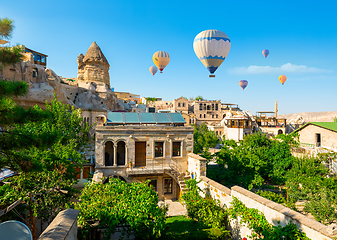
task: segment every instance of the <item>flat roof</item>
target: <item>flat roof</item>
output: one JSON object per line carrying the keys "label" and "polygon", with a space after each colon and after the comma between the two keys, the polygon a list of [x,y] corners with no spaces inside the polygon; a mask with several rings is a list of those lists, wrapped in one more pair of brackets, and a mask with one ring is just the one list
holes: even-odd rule
{"label": "flat roof", "polygon": [[182,113],[140,113],[118,112],[108,112],[108,116],[107,123],[110,124],[182,124],[187,123],[181,114]]}

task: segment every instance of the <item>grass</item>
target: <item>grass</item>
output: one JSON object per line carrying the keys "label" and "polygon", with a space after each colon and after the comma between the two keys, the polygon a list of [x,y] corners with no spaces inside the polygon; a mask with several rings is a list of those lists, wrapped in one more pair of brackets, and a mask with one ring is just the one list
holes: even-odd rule
{"label": "grass", "polygon": [[220,230],[214,228],[210,228],[199,222],[185,216],[177,216],[173,217],[167,218],[166,222],[168,227],[166,234],[166,239],[179,240],[195,240],[222,239]]}

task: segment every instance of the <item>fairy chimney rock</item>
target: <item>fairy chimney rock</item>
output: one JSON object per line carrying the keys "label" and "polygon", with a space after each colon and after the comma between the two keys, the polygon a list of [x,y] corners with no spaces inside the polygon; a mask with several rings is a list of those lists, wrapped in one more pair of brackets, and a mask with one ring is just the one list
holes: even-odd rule
{"label": "fairy chimney rock", "polygon": [[81,87],[88,88],[94,83],[98,85],[108,85],[105,87],[110,88],[110,84],[109,69],[110,66],[106,58],[102,52],[99,46],[94,41],[87,51],[87,52],[83,57],[83,54],[80,54],[77,59],[78,67],[78,75],[77,77],[79,86]]}

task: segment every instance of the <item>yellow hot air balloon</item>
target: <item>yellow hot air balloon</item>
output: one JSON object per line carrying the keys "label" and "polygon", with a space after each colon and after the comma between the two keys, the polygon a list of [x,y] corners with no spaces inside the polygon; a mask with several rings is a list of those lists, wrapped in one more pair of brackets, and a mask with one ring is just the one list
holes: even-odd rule
{"label": "yellow hot air balloon", "polygon": [[283,84],[282,85],[286,82],[287,78],[285,75],[280,75],[279,77],[279,81]]}
{"label": "yellow hot air balloon", "polygon": [[156,66],[157,66],[161,73],[162,73],[163,69],[167,66],[170,60],[170,57],[168,53],[164,51],[157,51],[153,56],[153,61]]}

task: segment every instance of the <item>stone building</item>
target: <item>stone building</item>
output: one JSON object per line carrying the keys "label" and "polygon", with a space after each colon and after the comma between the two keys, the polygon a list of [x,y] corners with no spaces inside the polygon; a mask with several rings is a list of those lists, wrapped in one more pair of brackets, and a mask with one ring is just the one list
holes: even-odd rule
{"label": "stone building", "polygon": [[295,130],[299,135],[299,139],[301,146],[308,147],[313,147],[313,148],[317,147],[330,149],[336,151],[337,151],[337,119],[335,119],[334,122],[310,122],[299,128],[299,129]]}
{"label": "stone building", "polygon": [[229,112],[228,112],[225,117],[221,122],[221,126],[223,126],[223,133],[221,136],[222,138],[222,135],[225,135],[226,139],[231,139],[236,141],[243,140],[243,137],[249,134],[253,134],[253,122],[249,115],[247,114],[234,115]]}
{"label": "stone building", "polygon": [[219,100],[209,101],[203,100],[205,101],[193,101],[191,104],[193,113],[195,114],[197,125],[202,125],[200,124],[204,122],[207,125],[215,125],[220,124],[221,120],[223,119],[221,105],[221,101]]}
{"label": "stone building", "polygon": [[183,180],[188,169],[188,154],[193,152],[193,128],[189,126],[184,126],[185,122],[180,113],[133,113],[111,112],[104,116],[98,119],[96,129],[95,156],[95,173],[93,179],[98,182],[101,179],[113,177],[122,179],[128,182],[150,180],[150,183],[157,192],[160,200],[164,199],[176,199],[180,197],[181,189],[184,189],[185,185]]}

